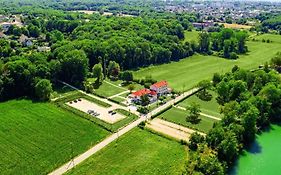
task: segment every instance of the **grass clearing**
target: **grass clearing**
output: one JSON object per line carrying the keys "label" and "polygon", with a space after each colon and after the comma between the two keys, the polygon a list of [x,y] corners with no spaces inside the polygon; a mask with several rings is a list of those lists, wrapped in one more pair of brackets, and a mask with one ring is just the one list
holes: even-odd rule
{"label": "grass clearing", "polygon": [[259,65],[263,64],[271,59],[281,48],[281,44],[271,43],[252,42],[248,42],[247,44],[249,48],[249,53],[245,55],[240,55],[240,58],[237,60],[229,60],[213,56],[205,56],[197,54],[185,59],[183,59],[178,62],[174,62],[167,64],[160,65],[147,67],[134,72],[135,78],[140,79],[146,76],[151,76],[158,81],[163,80],[167,80],[170,86],[176,90],[181,91],[190,89],[196,85],[200,81],[206,79],[211,79],[214,73],[224,73],[231,70],[234,65],[238,65],[242,68],[249,69],[257,68]]}
{"label": "grass clearing", "polygon": [[195,31],[185,31],[184,33],[185,37],[184,42],[188,41],[189,42],[193,41],[197,42],[198,41],[199,33],[200,32],[193,30]]}
{"label": "grass clearing", "polygon": [[188,122],[186,122],[186,117],[188,113],[187,111],[183,110],[173,107],[162,114],[158,117],[160,118],[174,123],[177,124],[193,129],[206,133],[212,128],[214,123],[218,121],[204,116],[200,116],[201,120],[199,124],[192,124]]}
{"label": "grass clearing", "polygon": [[93,90],[95,91],[93,92],[99,96],[108,97],[112,96],[116,94],[118,94],[122,92],[127,91],[121,87],[117,87],[110,84],[106,82],[103,82],[101,86],[97,89]]}
{"label": "grass clearing", "polygon": [[71,159],[72,151],[73,148],[73,156],[75,156],[82,153],[105,138],[110,133],[93,123],[76,116],[49,103],[34,103],[29,100],[13,100],[1,103],[0,104],[0,149],[0,170],[1,174],[47,174],[64,163]]}
{"label": "grass clearing", "polygon": [[133,175],[144,174],[148,175],[157,174],[181,174],[187,155],[185,146],[179,144],[179,143],[151,133],[149,131],[136,128],[120,138],[117,142],[112,143],[108,146],[93,156],[88,159],[67,174],[72,175],[81,175],[79,174],[90,175],[101,174],[105,175],[109,174],[120,175]]}
{"label": "grass clearing", "polygon": [[200,105],[202,113],[203,113],[216,117],[222,118],[222,116],[224,115],[220,114],[220,105],[217,103],[216,98],[217,96],[215,92],[211,91],[210,92],[213,96],[212,100],[207,102],[200,99],[195,95],[193,95],[189,97],[183,101],[178,104],[180,106],[186,108],[193,102],[198,103]]}

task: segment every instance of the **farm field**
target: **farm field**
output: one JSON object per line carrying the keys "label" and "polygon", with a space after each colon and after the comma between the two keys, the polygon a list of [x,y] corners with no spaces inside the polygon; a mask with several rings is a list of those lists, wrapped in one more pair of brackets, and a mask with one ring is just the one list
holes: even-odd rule
{"label": "farm field", "polygon": [[179,144],[179,143],[162,137],[151,133],[149,131],[136,128],[120,138],[118,141],[111,144],[84,162],[68,173],[70,175],[87,174],[91,175],[100,174],[106,175],[109,174],[120,175],[127,174],[125,175],[135,174],[133,175],[144,174],[148,175],[151,174],[181,174],[181,171],[184,165],[184,162],[187,156],[186,150],[185,146]]}
{"label": "farm field", "polygon": [[159,116],[159,118],[184,126],[189,127],[187,128],[195,129],[202,132],[206,133],[211,129],[213,125],[217,120],[205,117],[206,116],[200,116],[201,120],[199,124],[192,124],[188,122],[186,122],[186,117],[188,113],[187,111],[173,107]]}
{"label": "farm field", "polygon": [[249,53],[240,56],[239,60],[229,60],[213,56],[205,56],[197,54],[185,59],[183,59],[178,62],[174,62],[157,66],[152,66],[145,68],[139,70],[134,73],[135,78],[143,78],[146,76],[151,76],[158,81],[163,80],[167,80],[170,86],[176,90],[181,91],[190,89],[196,85],[200,81],[206,79],[211,79],[214,73],[224,73],[230,70],[234,65],[238,65],[242,68],[248,69],[255,68],[269,60],[281,49],[281,44],[272,43],[252,42],[248,42]]}
{"label": "farm field", "polygon": [[247,25],[235,24],[221,23],[220,24],[224,25],[225,28],[238,29],[250,29],[254,26]]}
{"label": "farm field", "polygon": [[217,103],[216,98],[217,96],[215,92],[211,91],[210,92],[213,96],[212,100],[207,102],[200,99],[195,95],[193,95],[190,97],[186,99],[177,105],[186,108],[193,102],[198,103],[200,106],[201,112],[205,114],[210,115],[212,116],[221,118],[222,116],[222,114],[220,114],[220,105]]}
{"label": "farm field", "polygon": [[61,109],[50,103],[34,103],[29,100],[12,100],[0,104],[0,151],[0,170],[1,174],[46,174],[71,159],[71,157],[82,153],[89,148],[105,138],[110,133],[95,124]]}

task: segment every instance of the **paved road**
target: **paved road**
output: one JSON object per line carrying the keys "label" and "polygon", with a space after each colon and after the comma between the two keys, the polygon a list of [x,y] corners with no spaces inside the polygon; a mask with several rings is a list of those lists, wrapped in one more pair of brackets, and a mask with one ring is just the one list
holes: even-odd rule
{"label": "paved road", "polygon": [[[174,105],[175,103],[199,90],[196,88],[184,93],[173,100],[168,102],[165,104],[155,109],[145,116],[141,116],[138,114],[140,118],[123,128],[116,133],[113,134],[108,137],[107,138],[91,148],[87,151],[80,155],[79,155],[72,160],[63,165],[49,174],[50,175],[61,175],[65,173],[69,170],[73,168],[84,161],[85,160],[114,141],[119,137],[124,134],[128,132],[139,125],[140,123],[149,119],[154,115],[169,107],[170,106]],[[87,93],[76,88],[66,83],[63,83],[75,89],[80,91],[82,93],[98,99],[112,105],[117,105],[105,99],[103,99]],[[127,107],[124,107],[120,106],[123,109]]]}

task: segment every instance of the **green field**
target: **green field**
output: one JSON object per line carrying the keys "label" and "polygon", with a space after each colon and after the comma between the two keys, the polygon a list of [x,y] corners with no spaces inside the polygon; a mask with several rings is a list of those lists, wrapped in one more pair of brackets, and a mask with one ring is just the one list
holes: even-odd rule
{"label": "green field", "polygon": [[75,156],[82,153],[92,146],[106,137],[109,133],[95,124],[84,119],[76,116],[59,108],[52,104],[48,103],[34,103],[29,100],[13,100],[4,103],[0,103],[0,169],[1,174],[28,174],[33,175],[42,174],[46,174],[71,159],[71,156]]}
{"label": "green field", "polygon": [[[109,82],[116,85],[117,86],[114,86],[104,81],[101,86],[97,89],[94,90],[94,93],[100,96],[107,97],[109,97],[122,92],[126,91],[127,90],[121,87],[115,87],[118,86],[118,83],[112,81],[106,80]],[[119,80],[118,82],[120,82]]]}
{"label": "green field", "polygon": [[138,129],[136,128],[120,138],[117,142],[112,143],[108,146],[78,166],[67,174],[76,175],[96,175],[136,175],[140,174],[144,175],[165,174],[181,174],[187,154],[184,146],[179,144],[179,143],[162,137],[151,133],[149,131]]}
{"label": "green field", "polygon": [[193,95],[190,97],[186,99],[180,103],[178,105],[182,107],[186,108],[193,102],[198,103],[203,114],[204,113],[212,116],[221,118],[222,116],[222,114],[220,114],[220,105],[217,103],[216,98],[217,96],[215,92],[211,91],[210,92],[213,96],[212,100],[207,102],[200,99],[195,95]]}
{"label": "green field", "polygon": [[264,39],[265,41],[269,39],[270,41],[276,44],[276,43],[281,44],[281,35],[269,34],[264,34],[260,35],[255,35],[250,38],[253,38],[257,41],[262,41]]}
{"label": "green field", "polygon": [[193,41],[197,42],[198,41],[199,33],[198,31],[186,31],[184,32],[185,36],[185,40],[183,41],[188,41],[189,42]]}
{"label": "green field", "polygon": [[188,113],[187,111],[183,110],[173,107],[162,114],[158,117],[160,118],[171,122],[197,130],[203,132],[207,133],[212,127],[214,123],[216,120],[202,116],[200,116],[201,120],[199,124],[192,124],[188,122],[186,122],[186,117]]}
{"label": "green field", "polygon": [[240,58],[237,60],[229,60],[213,56],[208,56],[198,55],[198,54],[188,58],[180,60],[179,62],[173,62],[169,64],[165,64],[157,66],[152,66],[145,68],[141,69],[138,71],[134,72],[134,76],[139,79],[147,76],[151,76],[155,79],[160,80],[167,80],[171,87],[179,91],[191,89],[193,87],[200,81],[206,79],[211,79],[214,73],[224,73],[230,70],[235,65],[248,69],[256,68],[260,65],[268,61],[279,51],[281,51],[281,44],[273,43],[251,42],[247,42],[250,52],[245,55],[240,55]]}

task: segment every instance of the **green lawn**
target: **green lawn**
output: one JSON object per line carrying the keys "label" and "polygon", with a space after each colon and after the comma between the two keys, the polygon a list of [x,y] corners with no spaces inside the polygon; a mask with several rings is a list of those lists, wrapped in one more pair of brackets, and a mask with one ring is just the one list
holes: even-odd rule
{"label": "green lawn", "polygon": [[92,146],[105,138],[109,133],[105,130],[95,124],[61,109],[50,103],[33,103],[29,100],[13,100],[6,102],[0,103],[0,170],[1,174],[30,174],[28,175],[46,174],[63,164],[71,159],[72,151],[74,156],[82,153]]}
{"label": "green lawn", "polygon": [[187,154],[185,147],[177,142],[173,141],[151,133],[149,131],[143,130],[136,128],[120,138],[117,142],[112,143],[108,146],[84,162],[73,170],[67,173],[73,175],[134,175],[140,175],[171,174],[181,174]]}
{"label": "green lawn", "polygon": [[169,64],[165,64],[157,66],[152,66],[145,68],[141,69],[138,71],[134,72],[134,76],[139,79],[147,76],[151,76],[159,81],[162,80],[167,80],[171,87],[179,91],[191,89],[193,87],[200,81],[206,79],[211,79],[214,73],[224,73],[230,70],[235,65],[248,69],[257,68],[261,64],[265,62],[270,60],[278,51],[281,51],[281,44],[273,43],[249,42],[247,44],[249,48],[250,52],[245,55],[240,55],[240,58],[237,60],[229,60],[213,56],[208,56],[198,55],[198,54],[188,58],[180,60],[179,62],[173,62]]}
{"label": "green lawn", "polygon": [[204,113],[213,116],[221,118],[222,116],[222,114],[220,114],[220,105],[217,103],[216,98],[217,96],[215,92],[211,91],[210,92],[213,96],[212,100],[207,102],[200,99],[195,95],[193,95],[190,97],[186,99],[180,103],[178,105],[182,107],[187,107],[193,102],[198,103],[200,105],[202,113]]}
{"label": "green lawn", "polygon": [[193,41],[197,42],[198,41],[199,33],[200,32],[193,30],[195,31],[186,31],[184,32],[185,36],[185,40],[183,41],[189,41],[187,42]]}
{"label": "green lawn", "polygon": [[172,122],[178,124],[194,129],[207,133],[212,127],[214,122],[216,122],[216,120],[202,116],[200,116],[201,120],[199,124],[192,124],[188,122],[186,122],[186,117],[188,113],[187,111],[183,110],[173,107],[159,116],[159,118]]}
{"label": "green lawn", "polygon": [[65,85],[60,85],[62,86],[57,86],[53,88],[53,91],[51,95],[51,98],[57,98],[59,97],[71,95],[77,93],[75,92],[79,92],[78,91],[71,88]]}
{"label": "green lawn", "polygon": [[[116,94],[118,94],[122,92],[126,91],[126,89],[124,89],[121,87],[117,87],[110,84],[106,82],[103,82],[101,86],[97,89],[94,90],[94,93],[100,96],[108,97],[112,96]],[[111,81],[110,83],[112,83]]]}
{"label": "green lawn", "polygon": [[256,35],[251,37],[252,38],[254,38],[258,41],[262,41],[264,39],[265,41],[269,39],[270,41],[274,43],[278,43],[281,44],[281,35],[271,34],[264,34],[260,35]]}

